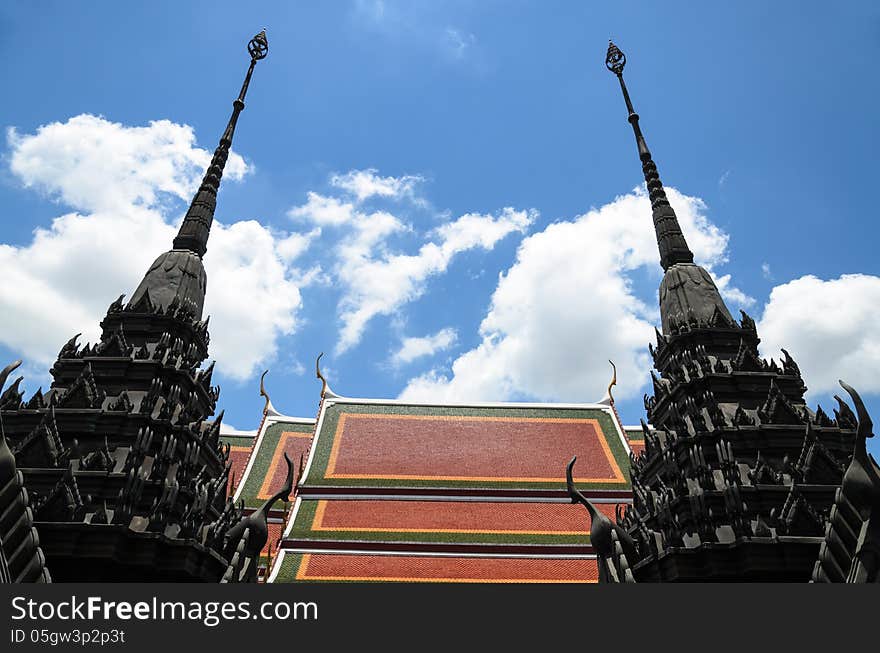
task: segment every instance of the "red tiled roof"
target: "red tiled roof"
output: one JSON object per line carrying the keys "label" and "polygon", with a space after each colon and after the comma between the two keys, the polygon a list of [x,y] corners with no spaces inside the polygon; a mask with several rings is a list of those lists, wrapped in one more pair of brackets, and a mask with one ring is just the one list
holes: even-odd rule
{"label": "red tiled roof", "polygon": [[506,417],[496,416],[393,415],[346,413],[340,416],[325,478],[371,478],[493,481],[562,481],[565,467],[572,455],[578,455],[577,481],[627,483],[595,419]]}
{"label": "red tiled roof", "polygon": [[237,488],[235,496],[236,501],[242,500],[247,508],[257,508],[269,497],[282,487],[285,481],[287,470],[283,455],[287,452],[297,474],[301,454],[307,454],[315,426],[307,420],[296,420],[290,417],[291,421],[272,421],[256,439],[241,478],[236,480]]}
{"label": "red tiled roof", "polygon": [[268,535],[266,543],[263,548],[260,555],[267,556],[269,547],[271,546],[273,553],[273,558],[279,547],[279,541],[285,524],[278,522],[268,522]]}
{"label": "red tiled roof", "polygon": [[303,554],[296,573],[296,580],[340,581],[457,582],[571,582],[586,583],[597,582],[598,574],[597,561],[593,558],[575,558],[571,559],[549,558],[513,558],[376,555],[317,554]]}
{"label": "red tiled roof", "polygon": [[229,461],[231,465],[228,493],[231,494],[234,489],[232,483],[234,482],[236,485],[241,482],[244,470],[248,460],[251,450],[251,446],[230,446]]}
{"label": "red tiled roof", "polygon": [[270,497],[282,487],[286,479],[287,467],[284,458],[284,452],[288,455],[294,467],[294,474],[298,474],[301,456],[304,458],[310,446],[312,434],[292,431],[285,431],[280,434],[278,443],[272,453],[272,457],[268,465],[268,472],[265,476],[256,495],[258,499],[265,499]]}
{"label": "red tiled roof", "polygon": [[[432,532],[556,534],[589,536],[590,521],[588,513],[579,505],[564,503],[484,502],[349,500],[320,500],[310,530],[318,531]],[[615,504],[596,504],[601,511],[613,519]]]}
{"label": "red tiled roof", "polygon": [[[582,506],[560,501],[538,501],[534,499],[566,499],[565,466],[576,454],[575,483],[590,496],[625,502],[631,496],[628,475],[629,449],[616,420],[607,407],[593,405],[517,404],[456,405],[412,404],[392,401],[333,398],[322,401],[307,470],[299,486],[296,507],[275,571],[274,582],[311,581],[506,582],[596,582],[598,570],[589,540],[590,518]],[[283,482],[280,440],[272,464],[264,463],[266,490]],[[616,504],[596,504],[612,519]]]}

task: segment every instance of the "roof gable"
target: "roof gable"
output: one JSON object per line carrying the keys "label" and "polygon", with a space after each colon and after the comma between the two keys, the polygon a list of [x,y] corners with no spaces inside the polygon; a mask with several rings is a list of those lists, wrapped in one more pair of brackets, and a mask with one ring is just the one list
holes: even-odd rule
{"label": "roof gable", "polygon": [[607,407],[595,405],[491,404],[479,405],[424,405],[354,400],[326,401],[322,407],[315,440],[301,488],[307,491],[323,487],[372,488],[487,488],[562,489],[565,485],[565,466],[574,454],[584,463],[577,481],[580,487],[628,490],[628,448]]}
{"label": "roof gable", "polygon": [[[246,508],[256,508],[283,485],[287,470],[283,457],[286,452],[298,470],[301,458],[304,464],[311,442],[314,430],[314,420],[298,419],[294,421],[267,420],[253,444],[235,493],[235,501],[243,500]],[[234,447],[231,453],[237,453]]]}

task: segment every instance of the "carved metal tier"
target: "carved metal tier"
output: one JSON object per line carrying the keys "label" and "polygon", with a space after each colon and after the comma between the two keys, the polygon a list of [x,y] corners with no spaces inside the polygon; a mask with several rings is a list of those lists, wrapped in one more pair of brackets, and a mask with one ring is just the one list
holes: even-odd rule
{"label": "carved metal tier", "polygon": [[[54,380],[46,394],[41,389],[25,400],[18,379],[0,396],[0,414],[18,476],[0,471],[0,499],[6,496],[11,477],[22,479],[48,569],[56,580],[69,581],[220,581],[228,570],[240,538],[242,511],[227,496],[229,447],[220,443],[221,414],[212,420],[220,390],[212,383],[213,363],[204,368],[209,346],[208,320],[201,317],[207,281],[202,261],[213,216],[217,190],[254,65],[269,50],[264,31],[248,44],[251,63],[230,121],[171,250],[156,259],[127,305],[121,296],[108,307],[99,343],[80,345],[75,335],[61,349],[51,371]],[[258,533],[251,532],[247,556],[258,555],[262,545]],[[4,468],[3,449],[0,445],[0,468]]]}

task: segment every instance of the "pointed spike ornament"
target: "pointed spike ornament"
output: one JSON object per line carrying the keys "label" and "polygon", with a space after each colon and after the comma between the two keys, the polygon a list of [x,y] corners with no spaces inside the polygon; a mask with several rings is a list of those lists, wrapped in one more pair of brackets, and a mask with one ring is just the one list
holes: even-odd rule
{"label": "pointed spike ornament", "polygon": [[269,371],[267,368],[262,374],[260,378],[260,396],[265,397],[265,404],[263,410],[263,415],[268,414],[271,404],[271,400],[268,394],[265,389],[264,380]]}
{"label": "pointed spike ornament", "polygon": [[617,383],[617,376],[616,367],[614,363],[609,358],[609,362],[612,367],[613,373],[612,378],[607,388],[607,394],[609,398],[611,405],[614,405],[614,399],[612,393],[612,389]]}
{"label": "pointed spike ornament", "polygon": [[628,112],[628,119],[633,129],[651,204],[654,224],[663,269],[665,270],[677,263],[692,263],[694,258],[685,240],[675,213],[669,203],[655,164],[639,124],[639,116],[635,111],[623,78],[623,72],[626,62],[625,54],[610,40],[605,62],[608,70],[616,75],[620,84]]}
{"label": "pointed spike ornament", "polygon": [[599,403],[613,407],[615,402],[612,392],[612,388],[617,384],[617,375],[615,363],[609,359],[609,362],[613,370],[612,377],[607,387],[605,394]]}
{"label": "pointed spike ornament", "polygon": [[174,249],[191,251],[201,257],[206,253],[208,237],[213,220],[216,206],[216,198],[233,139],[235,129],[239,115],[245,106],[244,101],[256,62],[266,57],[268,50],[268,42],[264,30],[252,38],[247,47],[251,58],[250,65],[238,97],[233,102],[233,112],[200,186],[193,199],[173,244]]}
{"label": "pointed spike ornament", "polygon": [[315,366],[316,368],[316,378],[322,382],[322,386],[320,394],[321,399],[323,399],[327,391],[328,387],[328,383],[322,372],[320,368],[320,361],[324,354],[322,351],[317,357]]}

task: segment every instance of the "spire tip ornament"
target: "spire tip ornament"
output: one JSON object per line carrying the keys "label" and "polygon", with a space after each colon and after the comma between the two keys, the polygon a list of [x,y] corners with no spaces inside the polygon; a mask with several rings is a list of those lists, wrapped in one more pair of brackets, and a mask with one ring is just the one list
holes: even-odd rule
{"label": "spire tip ornament", "polygon": [[693,263],[693,256],[683,236],[674,211],[670,205],[651,154],[639,124],[639,116],[635,111],[623,77],[623,70],[626,63],[626,55],[610,40],[605,62],[608,70],[615,74],[619,82],[628,113],[627,119],[633,130],[652,209],[652,213],[661,259],[661,265],[665,271],[677,263]]}
{"label": "spire tip ornament", "polygon": [[194,197],[176,238],[173,242],[174,249],[191,251],[202,258],[207,250],[207,242],[216,206],[216,199],[223,173],[229,154],[238,118],[245,105],[244,101],[256,63],[267,56],[269,46],[264,29],[250,40],[247,47],[251,60],[238,96],[233,102],[233,111],[200,186]]}
{"label": "spire tip ornament", "polygon": [[607,50],[605,63],[608,70],[619,76],[621,75],[626,63],[626,58],[623,52],[609,39],[609,45]]}
{"label": "spire tip ornament", "polygon": [[268,43],[265,29],[264,29],[249,41],[247,48],[252,59],[257,60],[263,59],[267,56],[268,50]]}

